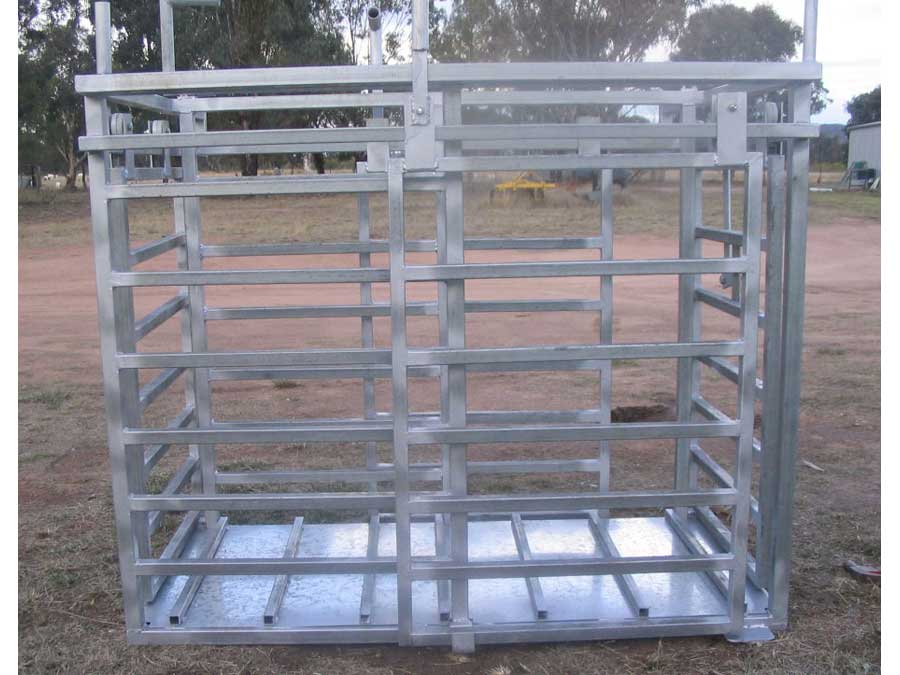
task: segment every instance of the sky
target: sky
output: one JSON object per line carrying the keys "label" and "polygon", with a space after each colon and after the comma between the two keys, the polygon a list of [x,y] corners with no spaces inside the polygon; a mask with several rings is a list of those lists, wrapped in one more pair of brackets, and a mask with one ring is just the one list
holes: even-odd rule
{"label": "sky", "polygon": [[[823,67],[823,82],[833,101],[823,112],[813,118],[816,123],[844,123],[850,118],[844,106],[855,95],[870,91],[881,83],[882,22],[883,14],[880,0],[819,0],[818,29],[816,57]],[[730,0],[732,4],[751,9],[759,4],[770,4],[780,16],[791,20],[798,25],[803,26],[804,0]],[[669,48],[660,45],[647,54],[646,60],[667,60]]]}

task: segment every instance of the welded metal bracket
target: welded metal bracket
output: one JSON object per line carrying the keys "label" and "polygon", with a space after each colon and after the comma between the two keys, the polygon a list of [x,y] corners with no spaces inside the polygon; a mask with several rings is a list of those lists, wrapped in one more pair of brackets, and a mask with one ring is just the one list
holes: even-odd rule
{"label": "welded metal bracket", "polygon": [[716,128],[717,134],[716,147],[717,157],[720,164],[739,164],[745,159],[747,152],[747,96],[745,92],[724,92],[716,95],[715,106]]}

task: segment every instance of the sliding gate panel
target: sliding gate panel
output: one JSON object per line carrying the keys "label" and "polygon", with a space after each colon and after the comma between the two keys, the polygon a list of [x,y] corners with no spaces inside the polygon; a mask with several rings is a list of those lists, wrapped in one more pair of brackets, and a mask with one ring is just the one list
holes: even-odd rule
{"label": "sliding gate panel", "polygon": [[[745,177],[745,204],[740,256],[704,259],[693,246],[676,259],[625,261],[603,256],[597,261],[467,264],[461,255],[439,254],[435,266],[407,263],[402,213],[392,213],[391,236],[395,460],[399,474],[417,446],[439,444],[450,457],[444,466],[460,467],[440,491],[412,493],[397,486],[399,605],[411,608],[411,623],[399,626],[413,644],[451,644],[458,649],[472,648],[476,642],[696,633],[742,633],[746,608],[753,605],[760,591],[745,595],[756,372],[762,182],[762,156],[750,153],[741,169]],[[684,333],[682,341],[663,343],[616,343],[609,304],[602,305],[601,336],[596,344],[470,349],[460,342],[430,349],[412,349],[406,343],[406,287],[416,282],[444,283],[448,314],[457,313],[464,332],[466,313],[465,282],[471,279],[547,279],[585,275],[611,281],[620,276],[677,275],[682,280],[699,278],[701,274],[732,274],[741,287],[739,339],[703,342],[700,335]],[[730,417],[700,396],[699,386],[686,388],[688,414],[673,422],[611,423],[608,384],[592,410],[470,412],[465,405],[465,376],[472,369],[544,370],[587,363],[611,374],[610,362],[661,358],[676,359],[687,366],[709,358],[736,358],[739,391],[737,415]],[[700,439],[727,438],[736,448],[736,475],[729,487],[699,488],[695,468],[684,483],[667,490],[616,491],[609,479],[609,441],[673,439],[699,449]],[[474,444],[561,443],[588,440],[598,444],[598,458],[576,463],[550,460],[493,462],[492,472],[524,473],[581,470],[600,474],[598,491],[470,495],[465,480],[483,466],[468,460],[467,449]],[[417,366],[439,366],[446,371],[452,411],[454,393],[460,411],[444,415],[440,425],[420,425],[408,416],[408,371]],[[688,515],[697,509],[729,508],[732,527],[724,550],[708,549]],[[411,553],[412,525],[423,522],[446,531],[443,550],[430,557]],[[599,157],[595,166],[601,173],[602,233],[612,234],[611,174]],[[700,198],[699,177],[682,183],[682,205]],[[722,168],[684,154],[685,171]],[[700,223],[688,212],[680,227],[690,241]],[[401,183],[399,164],[392,164],[391,185]],[[542,310],[542,304],[523,301],[519,311]],[[432,606],[448,593],[450,612]],[[696,325],[691,316],[679,315],[679,325]],[[694,311],[693,304],[680,303],[680,311]],[[629,510],[643,515],[615,517]],[[454,537],[454,523],[466,529]],[[695,411],[704,405],[705,418]]]}

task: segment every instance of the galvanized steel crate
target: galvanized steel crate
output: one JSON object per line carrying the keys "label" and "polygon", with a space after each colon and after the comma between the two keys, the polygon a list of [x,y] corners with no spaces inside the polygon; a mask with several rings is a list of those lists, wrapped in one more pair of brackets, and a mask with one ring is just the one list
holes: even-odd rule
{"label": "galvanized steel crate", "polygon": [[[128,638],[135,643],[384,643],[451,646],[464,652],[484,643],[723,634],[734,640],[762,640],[787,623],[792,493],[799,403],[807,207],[811,84],[822,76],[814,60],[815,2],[808,2],[804,61],[795,63],[428,63],[425,1],[415,0],[411,64],[381,65],[377,9],[372,12],[372,65],[187,72],[173,69],[172,2],[161,2],[165,72],[111,73],[109,4],[96,2],[98,73],[76,78],[86,106],[91,198],[109,441]],[[599,172],[595,236],[472,238],[464,236],[464,174],[471,172],[583,169]],[[235,195],[308,195],[356,194],[360,237],[350,242],[208,245],[201,238],[200,200]],[[228,380],[307,380],[312,382],[349,378],[363,384],[362,418],[222,423],[212,415],[212,382]],[[613,254],[613,171],[621,169],[669,169],[680,173],[678,256],[668,259],[617,259]],[[567,410],[472,410],[466,401],[470,373],[588,370],[599,376],[597,396]],[[362,344],[344,349],[209,351],[206,327],[212,320],[359,317]],[[586,312],[597,317],[597,340],[591,344],[478,348],[466,346],[466,320],[473,315],[500,312]],[[615,278],[677,275],[677,341],[618,343],[612,315]],[[666,422],[611,421],[612,363],[670,358],[677,363],[677,419]],[[246,178],[201,176],[197,159],[217,154],[365,151],[356,174]],[[229,444],[364,443],[357,467],[229,473],[217,465],[217,448]],[[464,106],[574,105],[586,103],[660,105],[660,123],[619,125],[588,118],[573,124],[507,125],[462,124]],[[373,122],[357,128],[206,131],[207,111],[371,107]],[[207,286],[326,283],[359,286],[358,304],[219,307],[206,304]],[[664,490],[616,490],[610,479],[610,442],[670,438],[674,481]],[[601,283],[592,299],[467,300],[467,280],[593,277]],[[598,487],[578,492],[470,494],[467,479],[475,474],[578,473],[590,474]],[[152,197],[172,199],[173,234],[137,248],[129,242],[128,201]],[[471,460],[469,444],[595,443],[591,458]],[[343,268],[262,269],[204,264],[210,258],[358,254],[358,266]],[[436,235],[431,240],[411,240],[404,233],[405,194],[433,193]],[[468,263],[466,251],[593,251],[594,260]],[[184,380],[184,410],[157,429],[141,422],[146,407]],[[787,90],[787,117],[748,122],[748,93]],[[702,218],[702,174],[723,175],[723,224],[710,227]],[[181,321],[181,349],[169,352],[138,351],[138,342],[167,321]],[[410,412],[409,378],[430,378],[440,385],[440,408],[431,412]],[[437,316],[439,341],[432,349],[408,346],[407,317]],[[703,394],[701,370],[733,383],[737,403],[731,415]],[[734,339],[703,339],[700,307],[735,318]],[[161,459],[178,447],[186,456],[161,491],[151,494],[147,484]],[[371,238],[368,202],[378,193],[389,203],[389,238]],[[170,287],[172,297],[142,318],[135,315],[134,292],[149,287]],[[358,490],[245,492],[222,487],[258,485],[356,485]],[[728,472],[704,448],[713,438],[734,444],[734,466]],[[161,116],[144,135],[117,106],[139,107]],[[178,261],[170,272],[133,269],[172,249]],[[437,285],[436,300],[409,302],[407,287],[421,282]],[[379,379],[391,383],[391,413],[377,412],[375,391]],[[390,347],[377,347],[373,325],[377,316],[390,319]],[[739,220],[731,212],[733,178],[740,173],[745,206]],[[440,462],[415,461],[418,447],[439,446]],[[700,275],[721,275],[729,293],[702,285]],[[168,516],[176,523],[158,551],[152,546]],[[257,512],[284,513],[281,523],[253,523]],[[373,284],[389,284],[390,301],[375,301]],[[386,124],[383,109],[402,110],[402,123]],[[411,263],[407,253],[434,254],[433,264]],[[389,443],[392,458],[379,457],[377,443]],[[241,524],[230,524],[222,512],[242,513]],[[336,514],[310,523],[309,512]],[[142,384],[141,370],[159,371]]]}

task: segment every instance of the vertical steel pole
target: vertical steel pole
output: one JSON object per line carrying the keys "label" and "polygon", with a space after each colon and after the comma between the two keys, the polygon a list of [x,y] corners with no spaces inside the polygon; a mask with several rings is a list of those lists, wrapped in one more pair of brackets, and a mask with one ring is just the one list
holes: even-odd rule
{"label": "vertical steel pole", "polygon": [[[149,581],[141,581],[135,573],[136,558],[147,554],[148,543],[145,514],[133,515],[129,502],[129,494],[144,491],[143,446],[125,446],[122,429],[139,421],[139,388],[137,370],[120,370],[115,358],[118,352],[134,351],[134,323],[130,289],[113,289],[110,274],[128,266],[128,241],[124,206],[107,198],[106,188],[109,181],[109,154],[104,152],[91,152],[88,156],[96,281],[98,300],[98,313],[108,438],[119,558],[128,639],[134,639],[144,623],[144,600]],[[97,1],[95,8],[97,70],[99,74],[111,73],[111,32],[109,3]],[[106,100],[87,96],[85,102],[86,132],[90,137],[109,134],[109,112]]]}
{"label": "vertical steel pole", "polygon": [[[613,260],[613,193],[614,187],[612,170],[601,170],[600,175],[600,206],[601,210],[600,245],[600,260]],[[611,344],[613,340],[613,276],[601,276],[600,281],[600,295],[599,340],[600,344]],[[611,413],[612,361],[605,361],[600,363],[599,376],[600,380],[599,403],[600,414],[598,424],[611,424]],[[608,492],[610,488],[611,454],[609,441],[601,441],[599,445],[599,459],[601,470],[598,476],[598,489],[602,492]],[[601,516],[606,517],[609,512],[603,512]]]}
{"label": "vertical steel pole", "polygon": [[[203,266],[201,250],[201,223],[199,198],[187,197],[173,200],[175,210],[181,209],[186,236],[187,265],[189,270],[201,270]],[[205,352],[208,348],[205,312],[205,290],[203,286],[195,285],[188,288],[188,304],[187,311],[190,318],[192,350]],[[195,413],[196,427],[208,427],[212,424],[211,401],[211,389],[208,368],[194,368],[191,374],[195,396]],[[211,495],[216,493],[216,472],[215,445],[199,445],[201,483],[203,494]],[[183,183],[197,182],[199,178],[196,148],[183,148],[182,153]],[[179,115],[179,132],[186,133],[206,130],[206,113],[184,112]],[[215,526],[219,518],[218,511],[205,511],[206,527],[211,528]]]}
{"label": "vertical steel pole", "polygon": [[[804,299],[809,178],[809,141],[805,139],[794,139],[788,142],[788,186],[787,219],[785,232],[782,361],[781,381],[772,385],[781,387],[782,395],[782,421],[780,450],[778,499],[775,511],[777,515],[774,534],[776,538],[770,599],[770,610],[776,622],[787,622],[791,550],[791,531],[798,434],[803,348]],[[808,122],[810,117],[811,85],[801,85],[791,89],[789,110],[791,122]]]}
{"label": "vertical steel pole", "polygon": [[[462,174],[456,173],[445,177],[446,190],[445,199],[446,210],[443,242],[444,250],[438,250],[438,264],[464,264],[464,195]],[[446,346],[452,348],[465,348],[465,280],[454,280],[440,283],[445,287],[445,304]],[[447,393],[447,424],[460,429],[466,425],[467,394],[465,365],[451,365],[446,368],[445,388]],[[446,451],[450,465],[443,469],[449,473],[448,490],[454,495],[462,496],[467,494],[467,446],[463,444],[450,444]],[[466,513],[455,513],[450,515],[450,553],[453,560],[460,563],[468,562],[468,521]],[[451,622],[456,625],[469,625],[468,579],[453,579],[451,583]],[[458,90],[444,93],[444,124],[453,125],[461,124],[461,95]],[[462,153],[457,144],[444,150],[448,155]]]}
{"label": "vertical steel pole", "polygon": [[772,572],[771,567],[774,554],[776,513],[779,475],[780,433],[782,408],[780,379],[782,368],[782,284],[786,186],[785,157],[778,155],[768,155],[767,160],[768,172],[765,286],[764,377],[763,407],[761,436],[760,505],[761,531],[757,537],[756,560],[758,580],[767,590],[771,589]]}
{"label": "vertical steel pole", "polygon": [[398,640],[401,645],[410,645],[412,629],[411,540],[409,504],[410,491],[409,482],[408,425],[409,412],[407,360],[406,309],[404,191],[403,160],[391,159],[388,163],[389,237],[392,360],[392,404],[395,481],[396,552],[398,607]]}
{"label": "vertical steel pole", "polygon": [[803,38],[803,61],[808,62],[816,60],[817,26],[818,0],[805,0],[804,15]]}
{"label": "vertical steel pole", "polygon": [[159,0],[160,24],[160,47],[162,66],[162,71],[169,72],[175,70],[174,22],[174,12],[170,0]]}
{"label": "vertical steel pole", "polygon": [[737,457],[734,484],[739,497],[733,511],[731,549],[734,556],[734,566],[729,576],[728,588],[732,636],[739,636],[744,628],[746,573],[750,511],[750,492],[753,468],[753,445],[756,392],[756,372],[758,333],[760,237],[762,213],[762,155],[757,153],[751,156],[745,174],[743,251],[748,260],[748,269],[744,276],[741,297],[741,338],[744,344],[740,364],[738,408],[741,430],[737,445]]}
{"label": "vertical steel pole", "polygon": [[[680,199],[679,256],[683,258],[699,258],[701,253],[701,246],[695,235],[696,227],[701,224],[702,212],[702,171],[695,169],[681,169]],[[697,275],[680,275],[679,280],[678,338],[680,342],[692,342],[699,339],[701,318],[700,309],[695,299],[695,291],[699,284]],[[680,358],[677,364],[677,420],[682,423],[690,422],[693,416],[693,402],[699,390],[699,363],[691,358]],[[675,489],[686,490],[697,484],[697,470],[690,449],[693,439],[684,438],[676,440]],[[682,123],[693,123],[696,119],[696,106],[685,104],[682,108]],[[695,140],[683,140],[681,149],[686,152],[694,152]],[[688,510],[682,507],[675,510],[681,517],[686,518]]]}
{"label": "vertical steel pole", "polygon": [[[370,241],[370,202],[368,193],[361,193],[357,196],[359,215],[359,242],[366,242]],[[361,596],[360,613],[361,620],[368,621],[371,615],[371,606],[374,595],[376,578],[374,574],[365,574]],[[363,382],[363,413],[366,420],[376,419],[375,383],[374,377],[364,377]],[[378,535],[380,523],[380,513],[376,508],[368,511],[368,521],[369,527],[367,549],[367,557],[377,557]],[[374,348],[374,320],[372,316],[362,315],[361,320],[361,344],[364,349]],[[379,462],[377,444],[371,441],[366,443],[365,450],[366,469],[376,470]],[[360,303],[370,307],[373,303],[372,286],[371,282],[362,282],[360,286]],[[358,255],[360,268],[371,267],[371,253],[362,252]],[[370,479],[367,486],[370,493],[378,490],[378,482]],[[365,163],[358,163],[357,173],[365,173],[366,169]]]}

